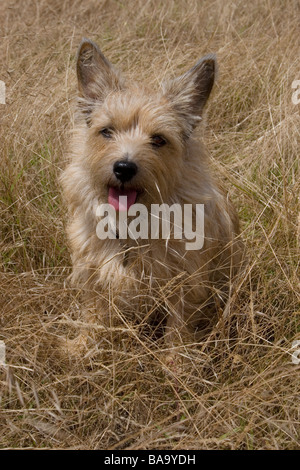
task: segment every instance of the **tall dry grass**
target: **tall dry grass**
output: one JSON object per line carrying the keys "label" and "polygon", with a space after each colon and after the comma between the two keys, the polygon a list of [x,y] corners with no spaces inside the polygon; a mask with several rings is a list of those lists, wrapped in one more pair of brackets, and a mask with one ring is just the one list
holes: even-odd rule
{"label": "tall dry grass", "polygon": [[[0,4],[0,77],[7,85],[7,104],[0,106],[1,119],[0,200],[1,222],[0,339],[5,342],[7,366],[0,368],[0,447],[108,449],[298,449],[300,445],[300,367],[291,362],[292,342],[300,338],[299,275],[299,106],[292,103],[292,82],[300,77],[299,54],[299,28],[300,6],[297,0],[208,1],[186,0],[130,0],[126,2],[109,0],[3,0]],[[186,366],[179,372],[166,372],[163,365],[164,343],[156,342],[120,316],[120,326],[104,329],[101,325],[91,328],[89,344],[80,355],[69,354],[64,346],[68,338],[77,338],[83,324],[79,293],[68,286],[66,279],[71,269],[64,231],[65,209],[62,204],[58,178],[65,163],[67,131],[72,125],[72,100],[76,90],[74,60],[77,46],[84,35],[99,43],[106,55],[130,77],[150,80],[155,86],[167,75],[176,75],[189,68],[203,54],[216,51],[220,68],[219,79],[208,108],[205,136],[212,163],[238,208],[248,255],[245,270],[229,308],[209,336],[197,345],[187,344],[179,350]]]}

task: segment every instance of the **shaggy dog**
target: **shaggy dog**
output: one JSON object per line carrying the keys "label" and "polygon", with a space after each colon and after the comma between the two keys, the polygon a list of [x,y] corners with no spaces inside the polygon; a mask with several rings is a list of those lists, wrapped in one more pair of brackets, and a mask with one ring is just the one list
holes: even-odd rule
{"label": "shaggy dog", "polygon": [[[126,81],[104,56],[97,46],[89,40],[83,40],[78,50],[77,71],[79,93],[75,124],[72,140],[71,160],[63,175],[63,188],[70,215],[68,230],[73,266],[72,280],[85,291],[93,321],[105,321],[114,311],[131,316],[141,322],[154,318],[163,324],[165,334],[173,342],[174,338],[186,334],[190,336],[209,328],[228,300],[233,280],[240,262],[239,224],[235,210],[213,177],[203,145],[193,137],[193,131],[203,118],[203,111],[213,86],[216,72],[216,58],[212,55],[205,56],[191,69],[179,77],[163,83],[159,90]],[[187,237],[174,237],[174,220],[168,237],[119,237],[120,223],[110,223],[110,236],[100,238],[97,233],[97,207],[107,203],[118,215],[138,204],[146,208],[150,221],[153,205],[178,208],[192,207],[192,229],[197,231],[195,225],[197,218],[196,207],[202,204],[204,208],[204,239],[200,249],[187,249]],[[164,216],[161,211],[159,218],[162,223]]]}

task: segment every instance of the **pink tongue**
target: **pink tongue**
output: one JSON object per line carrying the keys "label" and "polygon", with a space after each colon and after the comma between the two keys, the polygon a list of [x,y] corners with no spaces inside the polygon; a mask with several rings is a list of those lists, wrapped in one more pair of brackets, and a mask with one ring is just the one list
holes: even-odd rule
{"label": "pink tongue", "polygon": [[[108,197],[108,201],[110,205],[111,205],[116,209],[114,210],[122,211],[126,211],[135,203],[137,195],[137,191],[133,189],[124,189],[122,190],[118,188],[110,187],[109,188]],[[125,196],[128,197],[126,201],[124,197]],[[123,198],[119,199],[121,195]]]}

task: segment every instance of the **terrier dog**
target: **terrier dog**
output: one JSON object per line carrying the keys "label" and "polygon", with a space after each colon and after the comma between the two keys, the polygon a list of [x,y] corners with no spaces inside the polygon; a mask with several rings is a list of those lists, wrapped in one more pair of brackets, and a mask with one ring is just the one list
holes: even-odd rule
{"label": "terrier dog", "polygon": [[[174,339],[174,332],[180,336],[186,333],[190,336],[209,328],[228,300],[233,280],[240,262],[239,225],[235,210],[212,174],[204,147],[193,135],[193,131],[203,118],[203,111],[214,84],[216,72],[216,59],[214,55],[208,55],[199,60],[194,67],[179,77],[163,83],[158,90],[126,81],[104,56],[96,44],[84,38],[79,48],[77,59],[77,73],[79,94],[71,150],[71,160],[62,177],[65,197],[70,213],[68,232],[72,255],[73,271],[72,280],[86,291],[86,298],[98,305],[93,311],[94,321],[104,321],[114,310],[129,315],[142,322],[153,317],[159,318],[166,335]],[[178,205],[192,205],[192,216],[196,217],[196,205],[204,204],[204,240],[201,249],[187,250],[185,238],[168,237],[118,238],[118,224],[111,229],[116,235],[102,239],[97,234],[98,220],[95,207],[108,203],[118,214],[136,204],[146,207],[150,218],[153,204]]]}

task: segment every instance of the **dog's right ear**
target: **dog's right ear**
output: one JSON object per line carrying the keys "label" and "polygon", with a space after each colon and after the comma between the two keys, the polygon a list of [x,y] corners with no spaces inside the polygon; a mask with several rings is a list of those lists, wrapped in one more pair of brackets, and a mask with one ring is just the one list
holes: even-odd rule
{"label": "dog's right ear", "polygon": [[119,74],[105,57],[95,43],[87,39],[83,39],[79,47],[77,57],[77,74],[79,94],[83,98],[94,101],[102,101],[109,92],[113,90],[121,90],[124,86],[123,81]]}
{"label": "dog's right ear", "polygon": [[179,77],[167,82],[163,86],[163,90],[165,95],[182,120],[185,128],[184,133],[185,137],[189,137],[196,125],[202,118],[204,108],[213,87],[216,75],[217,67],[217,62],[214,54],[208,54],[198,61],[194,67],[184,74]]}

